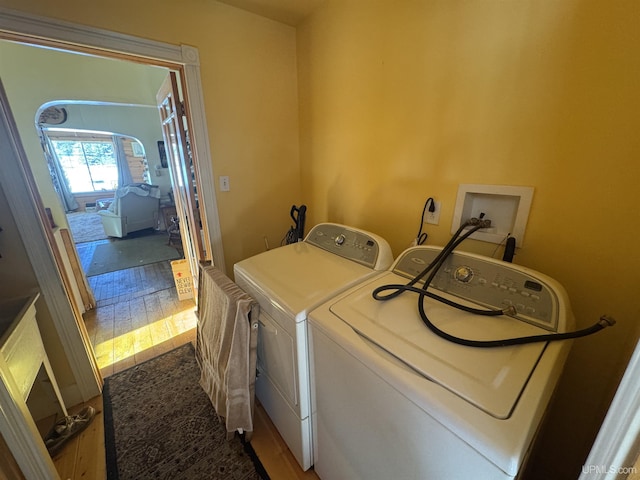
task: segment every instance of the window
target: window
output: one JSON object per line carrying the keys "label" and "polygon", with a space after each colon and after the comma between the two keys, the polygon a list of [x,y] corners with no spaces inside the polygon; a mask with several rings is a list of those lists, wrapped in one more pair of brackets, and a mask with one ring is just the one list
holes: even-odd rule
{"label": "window", "polygon": [[57,155],[61,166],[67,178],[70,189],[72,193],[99,191],[116,189],[118,184],[118,172],[113,141],[79,140],[52,140],[52,144]]}
{"label": "window", "polygon": [[115,190],[118,186],[118,179],[117,144],[121,144],[121,154],[126,160],[132,181],[136,183],[151,183],[148,168],[144,147],[140,141],[133,137],[117,135],[105,132],[92,132],[84,130],[58,129],[47,129],[45,133],[49,139],[70,190],[74,194],[90,193]]}

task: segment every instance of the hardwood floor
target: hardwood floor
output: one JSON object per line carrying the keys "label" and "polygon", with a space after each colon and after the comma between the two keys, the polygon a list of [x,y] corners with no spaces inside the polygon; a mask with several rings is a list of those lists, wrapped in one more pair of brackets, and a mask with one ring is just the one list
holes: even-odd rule
{"label": "hardwood floor", "polygon": [[[94,349],[99,368],[105,377],[166,352],[178,346],[195,339],[196,318],[194,313],[195,305],[192,299],[179,301],[174,286],[153,291],[149,285],[154,282],[165,283],[161,276],[168,277],[173,284],[170,268],[168,272],[157,264],[154,264],[123,271],[128,273],[113,272],[119,275],[105,274],[100,276],[116,277],[106,281],[95,282],[105,288],[93,290],[99,307],[85,314],[85,324]],[[147,287],[139,292],[131,291],[129,282],[125,281],[122,277],[142,280]],[[110,297],[105,297],[100,294],[108,290]]]}
{"label": "hardwood floor", "polygon": [[[85,314],[85,322],[101,372],[105,378],[127,368],[159,355],[188,342],[195,343],[196,316],[194,300],[178,301],[169,262],[154,264],[88,278],[96,296],[97,308]],[[106,480],[104,433],[104,419],[102,413],[102,396],[85,403],[94,406],[98,412],[92,424],[77,437],[70,441],[53,460],[62,480]],[[313,470],[303,472],[262,407],[256,401],[255,430],[251,443],[258,456],[273,480],[319,479]],[[83,404],[69,409],[70,414],[81,409]],[[81,259],[83,253],[78,249]]]}

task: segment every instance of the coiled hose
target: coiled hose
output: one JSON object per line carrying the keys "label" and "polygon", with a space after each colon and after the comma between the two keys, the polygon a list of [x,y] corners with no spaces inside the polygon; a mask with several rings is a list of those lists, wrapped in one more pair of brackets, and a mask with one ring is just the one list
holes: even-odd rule
{"label": "coiled hose", "polygon": [[[423,322],[433,333],[446,340],[465,346],[480,348],[489,348],[510,346],[541,342],[557,341],[578,338],[593,334],[616,323],[614,319],[606,315],[601,316],[598,322],[591,326],[577,331],[536,335],[496,340],[474,340],[457,337],[442,330],[432,323],[425,312],[424,301],[426,296],[458,309],[474,314],[488,316],[496,316],[506,314],[514,315],[516,312],[513,306],[503,310],[497,309],[478,309],[457,303],[428,291],[429,286],[446,259],[457,246],[482,227],[481,225],[475,225],[463,234],[464,229],[470,226],[470,222],[464,222],[441,251],[427,267],[406,284],[391,284],[378,287],[372,292],[373,298],[379,301],[388,301],[406,292],[418,293],[418,311]],[[419,287],[414,286],[427,275],[423,285]],[[393,292],[384,294],[382,293],[390,290]]]}

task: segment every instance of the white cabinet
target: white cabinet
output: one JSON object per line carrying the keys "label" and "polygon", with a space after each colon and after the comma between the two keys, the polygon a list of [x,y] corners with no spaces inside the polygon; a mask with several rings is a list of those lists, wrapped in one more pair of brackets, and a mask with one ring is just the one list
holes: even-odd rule
{"label": "white cabinet", "polygon": [[27,407],[26,401],[42,365],[45,369],[65,417],[67,412],[45,351],[37,324],[35,303],[40,294],[35,294],[27,297],[0,302],[0,431],[26,478],[58,479],[58,475]]}

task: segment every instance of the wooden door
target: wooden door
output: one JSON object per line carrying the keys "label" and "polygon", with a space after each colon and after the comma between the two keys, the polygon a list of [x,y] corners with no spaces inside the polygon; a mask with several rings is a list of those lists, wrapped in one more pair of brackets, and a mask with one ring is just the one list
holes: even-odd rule
{"label": "wooden door", "polygon": [[171,71],[156,95],[162,126],[164,140],[177,214],[180,224],[180,229],[185,257],[189,263],[194,282],[193,288],[197,293],[199,261],[206,261],[206,253],[203,246],[203,219],[201,215],[198,197],[198,181],[197,174],[194,164],[193,152],[190,147],[188,126],[183,103],[180,98],[176,74]]}

